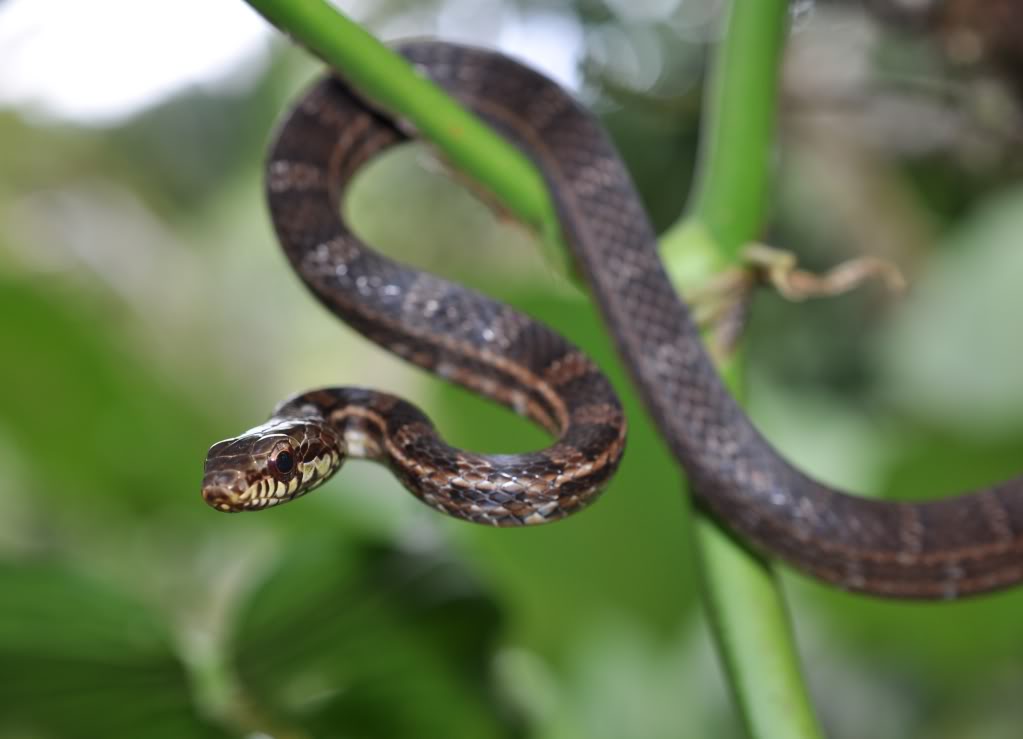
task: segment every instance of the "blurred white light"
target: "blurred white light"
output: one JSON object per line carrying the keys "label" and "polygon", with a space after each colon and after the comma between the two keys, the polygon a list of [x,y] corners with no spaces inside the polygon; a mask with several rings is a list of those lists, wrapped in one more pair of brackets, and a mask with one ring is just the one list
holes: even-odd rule
{"label": "blurred white light", "polygon": [[518,59],[542,71],[556,81],[571,90],[578,90],[581,82],[579,64],[583,51],[583,31],[576,17],[551,11],[539,11],[508,18],[508,22],[502,25],[497,44],[500,49],[510,56]]}
{"label": "blurred white light", "polygon": [[8,0],[0,3],[0,106],[23,106],[45,116],[87,123],[114,123],[191,86],[222,83],[242,73],[244,80],[254,80],[267,62],[271,27],[241,0]]}
{"label": "blurred white light", "polygon": [[447,0],[437,10],[430,7],[421,10],[413,6],[375,29],[384,39],[397,39],[409,37],[437,37],[444,40],[489,48],[496,47],[509,56],[517,59],[542,72],[567,88],[577,90],[580,85],[579,63],[583,53],[583,30],[577,17],[570,13],[551,9],[520,10],[500,0]]}

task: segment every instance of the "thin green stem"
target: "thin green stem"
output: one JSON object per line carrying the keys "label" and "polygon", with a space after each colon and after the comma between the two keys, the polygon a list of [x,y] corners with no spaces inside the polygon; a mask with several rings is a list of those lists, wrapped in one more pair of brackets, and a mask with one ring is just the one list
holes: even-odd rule
{"label": "thin green stem", "polygon": [[[488,190],[506,208],[522,221],[540,231],[548,245],[560,245],[561,239],[555,211],[542,177],[527,157],[415,70],[403,59],[325,0],[246,0],[249,4],[282,31],[299,42],[335,69],[343,70],[347,81],[371,97],[375,104],[407,121],[442,152],[454,167]],[[551,251],[561,262],[565,251],[561,249]]]}
{"label": "thin green stem", "polygon": [[[678,288],[690,279],[702,280],[736,260],[739,246],[755,236],[764,219],[769,157],[772,143],[778,68],[785,20],[784,0],[736,0],[727,31],[714,66],[704,127],[709,134],[703,149],[699,184],[690,216],[665,235],[661,249]],[[380,105],[412,124],[454,164],[486,189],[519,218],[540,230],[547,244],[561,243],[555,213],[541,176],[524,156],[468,113],[325,0],[248,0],[249,4],[286,33],[314,52]],[[727,672],[750,734],[756,737],[819,737],[800,673],[783,601],[769,568],[708,521],[699,520],[696,535],[711,618]],[[738,389],[739,363],[723,368],[734,392]]]}

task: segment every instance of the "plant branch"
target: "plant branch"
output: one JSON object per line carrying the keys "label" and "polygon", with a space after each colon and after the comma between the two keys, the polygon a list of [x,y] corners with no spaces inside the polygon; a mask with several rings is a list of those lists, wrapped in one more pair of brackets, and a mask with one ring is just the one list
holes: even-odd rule
{"label": "plant branch", "polygon": [[[549,245],[561,246],[560,227],[543,178],[528,158],[426,78],[416,72],[410,64],[325,0],[246,0],[249,4],[279,29],[323,60],[333,69],[343,70],[346,80],[384,109],[411,123],[420,134],[440,150],[452,165],[481,185],[520,220],[538,230]],[[560,261],[565,252],[560,248],[556,253]]]}
{"label": "plant branch", "polygon": [[[722,269],[741,267],[742,246],[758,237],[766,216],[770,162],[774,145],[776,102],[787,17],[786,0],[733,0],[724,38],[718,47],[706,93],[700,166],[689,213],[662,237],[662,255],[677,288],[703,284]],[[749,734],[754,737],[814,738],[822,736],[806,688],[783,595],[769,563],[742,546],[702,513],[697,514],[694,529],[708,614],[731,685]],[[719,367],[731,391],[740,399],[743,394],[741,348]]]}

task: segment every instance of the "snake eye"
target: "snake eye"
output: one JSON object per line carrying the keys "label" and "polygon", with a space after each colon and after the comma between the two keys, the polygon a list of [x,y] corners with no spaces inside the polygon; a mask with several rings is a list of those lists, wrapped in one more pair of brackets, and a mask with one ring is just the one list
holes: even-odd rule
{"label": "snake eye", "polygon": [[287,449],[282,449],[273,453],[270,459],[270,465],[273,471],[280,477],[288,477],[295,470],[295,460],[291,451]]}

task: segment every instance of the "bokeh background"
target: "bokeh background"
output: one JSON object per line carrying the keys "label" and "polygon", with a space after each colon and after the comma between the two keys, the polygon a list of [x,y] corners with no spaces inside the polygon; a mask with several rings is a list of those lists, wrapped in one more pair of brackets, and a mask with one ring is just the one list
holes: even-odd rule
{"label": "bokeh background", "polygon": [[[197,491],[206,447],[261,421],[279,397],[322,384],[370,384],[405,395],[424,407],[453,442],[484,451],[520,451],[545,442],[527,423],[405,365],[338,324],[306,296],[272,239],[260,191],[264,145],[274,119],[320,66],[263,23],[241,0],[2,0],[0,15],[0,737],[516,737],[597,739],[741,736],[700,607],[681,479],[636,403],[588,300],[544,261],[533,235],[484,208],[447,177],[424,146],[409,146],[371,166],[347,206],[368,239],[388,253],[481,288],[550,322],[599,358],[626,399],[633,431],[622,471],[599,504],[569,521],[535,530],[495,531],[447,520],[415,502],[380,468],[353,462],[319,493],[260,515],[223,516],[204,506]],[[821,269],[860,253],[898,262],[911,281],[910,295],[897,300],[870,286],[840,299],[793,305],[765,292],[757,299],[749,337],[750,409],[770,437],[811,472],[866,495],[920,498],[1002,478],[1023,469],[1023,288],[1020,22],[1012,2],[794,2],[768,242],[796,251],[805,265]],[[704,73],[725,6],[720,0],[343,0],[338,5],[384,38],[429,34],[503,48],[560,78],[603,117],[635,174],[655,222],[663,228],[680,215],[692,173]],[[1023,733],[1023,592],[952,604],[896,604],[838,593],[785,571],[783,577],[813,698],[831,737],[1017,737]]]}

